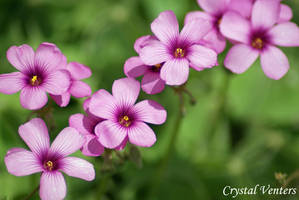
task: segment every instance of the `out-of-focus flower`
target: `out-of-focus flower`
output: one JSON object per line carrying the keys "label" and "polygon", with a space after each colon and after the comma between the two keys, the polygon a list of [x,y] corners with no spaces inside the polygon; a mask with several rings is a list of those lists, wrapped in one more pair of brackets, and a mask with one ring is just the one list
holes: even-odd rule
{"label": "out-of-focus flower", "polygon": [[161,79],[164,80],[167,85],[182,85],[187,81],[189,73],[189,66],[198,71],[215,66],[217,62],[217,55],[215,51],[204,46],[197,44],[211,29],[212,25],[206,20],[201,19],[193,20],[185,25],[179,34],[179,26],[176,17],[172,11],[164,11],[152,22],[151,29],[155,36],[159,40],[149,40],[140,51],[140,57],[143,63],[148,66],[159,66]]}
{"label": "out-of-focus flower", "polygon": [[[280,8],[278,20],[278,23],[286,22],[291,20],[293,16],[292,10],[291,9],[288,5],[282,4],[280,4]],[[256,0],[250,0],[248,0],[253,2],[251,3],[255,3]],[[275,1],[277,0],[273,0]]]}
{"label": "out-of-focus flower", "polygon": [[150,100],[145,100],[135,104],[140,91],[140,83],[136,80],[132,78],[125,78],[114,81],[112,88],[113,97],[108,91],[102,89],[96,92],[91,98],[89,105],[89,111],[96,116],[105,120],[95,127],[95,133],[98,137],[100,143],[107,148],[117,148],[127,139],[133,144],[144,147],[150,147],[155,143],[156,139],[155,133],[153,131],[146,123],[157,124],[161,124],[165,122],[167,115],[166,110],[161,105],[154,101]]}
{"label": "out-of-focus flower", "polygon": [[10,47],[7,52],[7,59],[14,67],[20,71],[6,74],[0,74],[0,92],[6,94],[12,94],[21,90],[20,97],[20,101],[22,106],[27,109],[34,110],[42,108],[48,101],[47,93],[55,95],[61,95],[68,90],[70,83],[70,79],[69,74],[62,70],[66,65],[66,58],[56,46],[56,45],[49,43],[41,43],[37,49],[36,52],[29,46],[25,44],[18,47],[14,46]]}
{"label": "out-of-focus flower", "polygon": [[225,37],[221,33],[219,27],[223,16],[226,12],[233,11],[237,12],[243,16],[249,18],[251,13],[252,4],[252,0],[197,0],[198,4],[205,12],[197,11],[189,12],[186,16],[185,20],[185,24],[189,23],[194,20],[201,19],[209,21],[213,26],[212,30],[200,41],[200,43],[215,50],[217,53],[221,53],[225,49],[226,43]]}
{"label": "out-of-focus flower", "polygon": [[31,151],[21,148],[13,148],[8,151],[5,157],[5,162],[8,172],[16,176],[24,176],[41,172],[40,189],[39,193],[42,200],[52,200],[63,199],[66,195],[66,184],[62,172],[66,173],[67,175],[90,181],[95,178],[95,172],[92,164],[82,159],[74,157],[67,157],[71,154],[80,149],[84,142],[84,139],[74,128],[68,127],[62,130],[60,134],[55,139],[51,146],[48,131],[46,125],[43,120],[36,118],[19,127],[19,133],[21,137],[30,149]]}
{"label": "out-of-focus flower", "polygon": [[280,4],[280,0],[257,0],[254,4],[252,10],[251,21],[234,12],[228,12],[223,17],[220,27],[222,34],[238,43],[230,49],[224,61],[224,65],[233,72],[239,74],[245,72],[254,62],[260,54],[261,65],[265,75],[272,79],[279,79],[285,75],[289,68],[289,63],[287,58],[283,52],[275,45],[287,47],[299,45],[299,30],[296,24],[289,22],[285,22],[276,24],[279,18]]}
{"label": "out-of-focus flower", "polygon": [[71,79],[71,83],[70,86],[66,92],[60,95],[50,95],[53,99],[59,106],[63,107],[67,106],[70,100],[71,95],[77,98],[80,98],[90,96],[92,92],[90,86],[80,80],[90,77],[92,73],[91,72],[90,68],[86,66],[76,62],[71,62],[67,64],[66,69],[70,75]]}

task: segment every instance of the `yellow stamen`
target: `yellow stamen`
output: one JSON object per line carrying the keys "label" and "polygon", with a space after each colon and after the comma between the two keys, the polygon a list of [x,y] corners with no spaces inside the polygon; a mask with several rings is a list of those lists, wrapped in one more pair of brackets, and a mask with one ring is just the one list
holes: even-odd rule
{"label": "yellow stamen", "polygon": [[126,127],[129,127],[130,126],[132,122],[131,122],[129,117],[126,115],[122,117],[119,121],[120,124]]}
{"label": "yellow stamen", "polygon": [[35,83],[37,80],[37,76],[33,76],[31,80],[32,83]]}
{"label": "yellow stamen", "polygon": [[264,44],[263,45],[263,40],[262,39],[258,37],[259,38],[254,39],[251,44],[252,46],[253,47],[257,49],[262,49]]}
{"label": "yellow stamen", "polygon": [[32,76],[32,78],[30,80],[30,84],[33,86],[37,86],[41,84],[41,78],[36,75]]}
{"label": "yellow stamen", "polygon": [[125,115],[123,118],[126,122],[127,121],[129,120],[129,117]]}
{"label": "yellow stamen", "polygon": [[47,169],[51,171],[51,169],[52,171],[54,166],[52,161],[47,161],[45,165]]}
{"label": "yellow stamen", "polygon": [[217,20],[217,25],[219,26],[221,24],[222,20],[222,18],[221,18]]}
{"label": "yellow stamen", "polygon": [[180,57],[180,58],[184,57],[185,51],[183,49],[179,48],[177,48],[174,53],[174,54],[176,58]]}

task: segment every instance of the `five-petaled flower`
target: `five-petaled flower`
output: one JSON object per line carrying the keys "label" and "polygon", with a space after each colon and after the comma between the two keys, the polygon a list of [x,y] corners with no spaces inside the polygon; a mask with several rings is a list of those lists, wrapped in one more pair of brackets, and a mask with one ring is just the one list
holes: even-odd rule
{"label": "five-petaled flower", "polygon": [[286,74],[289,68],[289,63],[287,58],[283,52],[274,45],[289,47],[290,46],[299,46],[299,29],[296,24],[289,22],[284,22],[276,24],[279,20],[280,2],[279,0],[256,0],[252,9],[251,22],[234,12],[229,12],[224,15],[220,27],[221,31],[224,35],[232,40],[236,41],[236,43],[229,51],[224,61],[224,65],[233,72],[239,74],[245,72],[254,62],[260,54],[261,65],[265,75],[272,79],[280,79]]}
{"label": "five-petaled flower", "polygon": [[31,151],[21,148],[13,148],[8,151],[5,157],[5,162],[8,172],[16,176],[24,176],[41,172],[40,189],[40,197],[44,200],[54,200],[63,199],[66,195],[66,184],[61,171],[68,175],[90,181],[95,178],[95,172],[92,164],[82,159],[74,157],[67,157],[71,154],[80,149],[84,142],[84,138],[73,128],[69,127],[63,129],[50,146],[50,141],[48,131],[44,121],[38,118],[35,118],[24,124],[19,127],[19,133],[21,137],[28,146]]}
{"label": "five-petaled flower", "polygon": [[0,92],[6,94],[12,94],[21,90],[20,97],[20,101],[22,106],[27,109],[34,110],[42,108],[48,101],[47,92],[54,95],[61,95],[68,90],[70,83],[70,79],[69,74],[62,70],[67,64],[65,57],[55,45],[50,43],[41,43],[37,49],[36,52],[29,46],[25,44],[18,47],[14,46],[10,47],[7,52],[7,59],[14,67],[20,71],[6,74],[0,74]]}
{"label": "five-petaled flower", "polygon": [[138,97],[140,89],[140,83],[136,80],[132,78],[125,78],[114,81],[112,91],[113,96],[105,90],[102,89],[96,92],[91,98],[89,105],[89,111],[96,116],[105,120],[95,127],[95,133],[98,137],[100,143],[107,148],[115,148],[120,145],[128,138],[129,142],[136,145],[144,147],[150,147],[155,143],[156,139],[155,133],[153,131],[145,122],[153,124],[161,124],[165,122],[167,114],[165,109],[161,105],[154,101],[150,100],[145,100],[134,105]]}
{"label": "five-petaled flower", "polygon": [[140,50],[140,58],[145,64],[150,66],[163,65],[160,70],[160,76],[162,80],[164,80],[167,85],[182,85],[187,81],[189,73],[189,66],[196,70],[200,71],[206,68],[211,68],[217,64],[217,55],[215,51],[202,45],[197,44],[211,29],[212,25],[208,21],[200,19],[193,20],[185,25],[179,34],[179,26],[175,14],[171,11],[164,11],[152,22],[151,29],[158,40],[152,40]]}

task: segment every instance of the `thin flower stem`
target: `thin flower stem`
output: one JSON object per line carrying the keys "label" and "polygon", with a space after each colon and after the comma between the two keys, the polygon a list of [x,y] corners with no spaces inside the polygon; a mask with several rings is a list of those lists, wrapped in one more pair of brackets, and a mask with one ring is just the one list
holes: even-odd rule
{"label": "thin flower stem", "polygon": [[38,185],[30,194],[23,199],[24,200],[28,200],[32,199],[32,198],[39,189],[40,185]]}
{"label": "thin flower stem", "polygon": [[193,95],[188,89],[184,87],[183,90],[189,97],[190,99],[190,103],[191,105],[195,105],[197,101],[195,97]]}
{"label": "thin flower stem", "polygon": [[104,161],[99,169],[99,173],[103,175],[97,187],[97,190],[95,194],[95,200],[99,200],[103,199],[104,196],[107,190],[107,185],[111,176],[112,164],[112,150],[106,148],[103,154]]}
{"label": "thin flower stem", "polygon": [[215,98],[214,103],[215,101],[215,106],[213,110],[210,114],[210,116],[208,130],[206,131],[208,139],[208,143],[212,139],[219,126],[219,122],[225,114],[225,109],[227,96],[230,80],[230,72],[227,72],[225,71],[223,79],[222,84],[216,97]]}
{"label": "thin flower stem", "polygon": [[160,166],[155,176],[156,177],[152,185],[151,195],[155,195],[164,177],[163,177],[167,168],[169,161],[174,150],[175,146],[177,140],[181,125],[182,125],[183,118],[185,114],[185,109],[183,93],[184,90],[182,89],[174,89],[177,94],[178,94],[179,100],[179,109],[177,117],[175,121],[174,128],[171,136],[170,141],[165,154],[161,161]]}
{"label": "thin flower stem", "polygon": [[282,187],[285,188],[294,180],[299,178],[299,169],[298,169],[289,176],[288,177],[285,181]]}
{"label": "thin flower stem", "polygon": [[99,200],[104,199],[104,196],[107,190],[107,185],[109,181],[110,178],[110,174],[106,173],[105,173],[102,178],[101,180],[96,194],[97,194],[95,198],[95,200]]}

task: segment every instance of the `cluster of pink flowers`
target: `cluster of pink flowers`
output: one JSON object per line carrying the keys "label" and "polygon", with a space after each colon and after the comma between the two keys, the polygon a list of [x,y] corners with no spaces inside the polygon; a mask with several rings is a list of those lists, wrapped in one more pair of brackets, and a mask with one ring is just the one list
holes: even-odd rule
{"label": "cluster of pink flowers", "polygon": [[[141,88],[148,94],[154,94],[162,92],[166,85],[173,86],[180,86],[187,81],[189,74],[189,68],[199,71],[218,66],[217,54],[223,52],[226,46],[226,39],[234,45],[228,52],[224,61],[224,66],[233,72],[238,74],[246,71],[255,61],[260,56],[261,65],[265,75],[272,79],[281,79],[289,69],[288,59],[277,46],[299,46],[299,30],[296,24],[290,22],[292,15],[291,9],[277,0],[198,0],[198,4],[204,10],[191,12],[186,15],[184,27],[179,32],[179,26],[175,14],[171,11],[162,12],[151,24],[152,35],[143,36],[136,40],[134,48],[138,55],[130,58],[124,63],[124,72],[127,78],[115,80],[112,87],[112,94],[102,89],[93,94],[89,85],[80,81],[91,76],[91,70],[85,65],[75,62],[67,62],[66,58],[54,44],[48,43],[42,43],[35,52],[29,45],[13,46],[7,51],[7,60],[19,71],[0,75],[0,92],[6,94],[12,94],[20,91],[20,102],[23,107],[30,110],[38,110],[45,106],[48,100],[47,92],[60,107],[68,106],[71,96],[78,98],[88,97],[85,101],[83,107],[86,114],[74,114],[69,119],[69,127],[65,128],[57,137],[50,147],[49,135],[45,123],[37,117],[20,126],[19,133],[31,151],[20,148],[9,149],[5,158],[5,163],[9,172],[17,176],[23,176],[35,173],[41,173],[40,194],[41,199],[63,199],[66,195],[66,186],[62,173],[90,181],[94,179],[95,175],[93,165],[82,159],[67,156],[80,149],[85,156],[99,156],[103,153],[105,148],[123,150],[128,142],[141,147],[151,147],[156,141],[156,135],[147,123],[159,125],[165,123],[167,116],[167,112],[161,105],[152,100],[144,100],[136,103]],[[135,78],[143,75],[141,84]]]}

